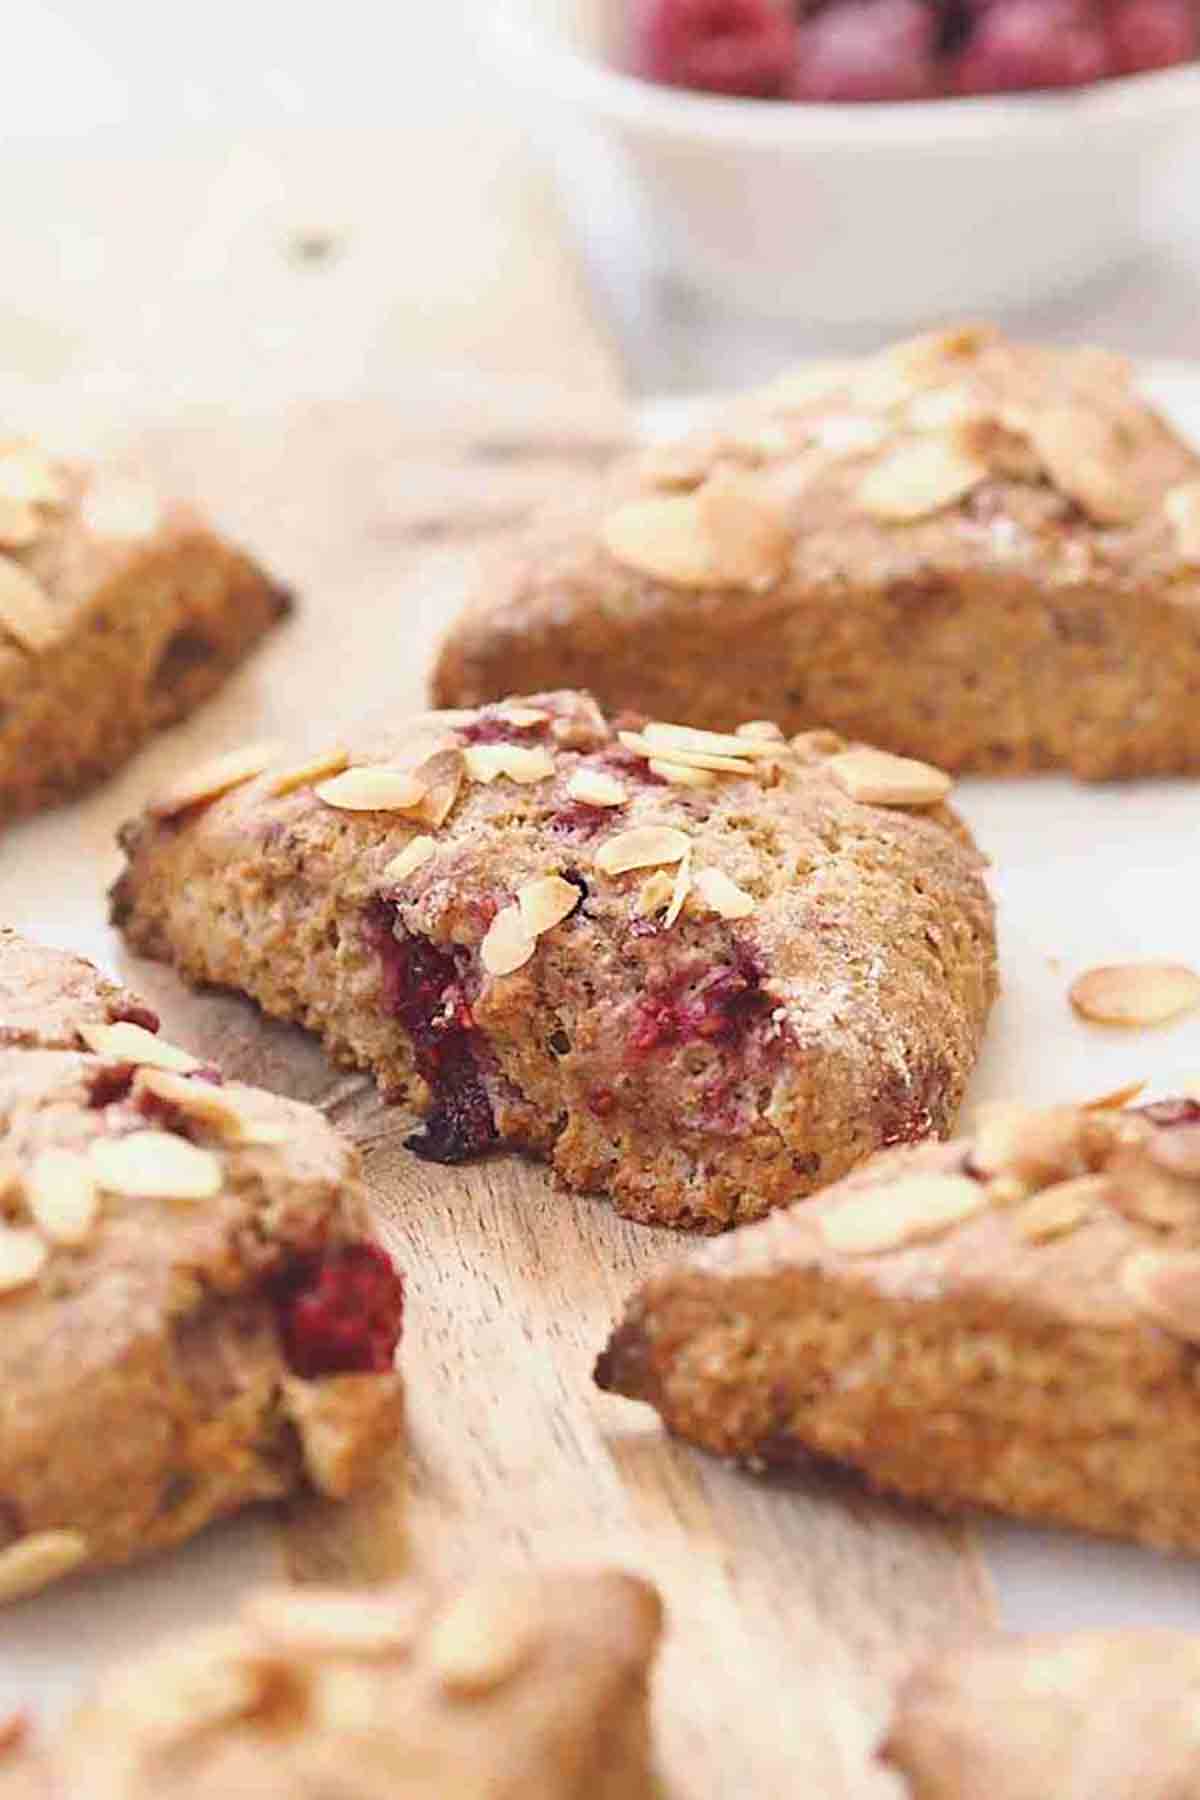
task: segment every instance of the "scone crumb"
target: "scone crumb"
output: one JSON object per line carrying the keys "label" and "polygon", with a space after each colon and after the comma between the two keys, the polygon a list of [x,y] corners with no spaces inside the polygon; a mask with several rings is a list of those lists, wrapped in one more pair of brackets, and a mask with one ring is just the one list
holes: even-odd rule
{"label": "scone crumb", "polygon": [[242,1605],[242,1618],[277,1648],[306,1655],[349,1655],[361,1657],[387,1657],[410,1650],[416,1637],[419,1619],[412,1601],[390,1596],[281,1588],[253,1594]]}
{"label": "scone crumb", "polygon": [[929,764],[864,747],[842,752],[831,757],[828,765],[830,774],[851,798],[864,803],[908,807],[931,806],[944,800],[953,786],[951,776]]}
{"label": "scone crumb", "polygon": [[58,639],[62,623],[60,613],[51,603],[44,589],[28,570],[8,556],[0,555],[0,624],[23,649],[36,655],[50,649]]}
{"label": "scone crumb", "polygon": [[0,1552],[0,1604],[12,1602],[38,1591],[80,1565],[88,1555],[88,1542],[81,1533],[71,1530],[48,1530],[20,1539]]}
{"label": "scone crumb", "polygon": [[95,1224],[99,1210],[99,1193],[90,1163],[83,1153],[66,1148],[52,1147],[40,1152],[34,1160],[25,1181],[26,1196],[34,1224],[51,1243],[77,1245],[86,1242]]}
{"label": "scone crumb", "polygon": [[357,811],[415,811],[424,802],[426,787],[413,773],[384,767],[367,765],[351,768],[316,786],[314,792],[322,802],[338,810]]}
{"label": "scone crumb", "polygon": [[605,840],[595,852],[595,866],[605,874],[618,875],[631,870],[677,863],[689,852],[691,841],[686,833],[674,827],[650,825],[631,828]]}
{"label": "scone crumb", "polygon": [[1101,966],[1086,971],[1073,982],[1068,992],[1071,1005],[1080,1016],[1092,1022],[1138,1027],[1166,1023],[1200,1006],[1200,975],[1186,965],[1148,962],[1136,964]]}
{"label": "scone crumb", "polygon": [[142,1027],[126,1020],[103,1025],[83,1023],[79,1026],[80,1035],[93,1052],[107,1059],[139,1066],[160,1068],[182,1074],[192,1073],[204,1066],[199,1058]]}
{"label": "scone crumb", "polygon": [[988,466],[949,434],[924,436],[894,447],[864,478],[858,490],[859,505],[869,515],[888,522],[903,523],[923,519],[958,502],[988,477]]}
{"label": "scone crumb", "polygon": [[427,835],[416,835],[406,847],[386,864],[382,872],[383,880],[387,883],[401,883],[405,881],[436,854],[437,846],[435,840]]}
{"label": "scone crumb", "polygon": [[865,1256],[936,1238],[960,1222],[987,1209],[991,1201],[984,1185],[963,1175],[913,1175],[875,1190],[854,1195],[819,1219],[820,1230],[829,1248],[840,1254]]}
{"label": "scone crumb", "polygon": [[207,761],[169,786],[149,803],[148,810],[152,817],[169,818],[203,802],[214,800],[262,774],[280,757],[281,746],[274,742],[257,742],[239,748]]}
{"label": "scone crumb", "polygon": [[238,1101],[228,1089],[205,1082],[197,1082],[163,1068],[143,1067],[138,1071],[134,1085],[135,1098],[148,1094],[183,1113],[187,1117],[213,1129],[225,1141],[236,1144],[261,1146],[286,1143],[289,1135],[287,1126],[280,1121],[257,1117]]}
{"label": "scone crumb", "polygon": [[556,769],[553,755],[545,748],[496,743],[468,746],[462,753],[466,773],[470,779],[488,785],[502,776],[522,785],[533,785],[551,777]]}
{"label": "scone crumb", "polygon": [[1169,490],[1164,499],[1164,510],[1174,532],[1177,548],[1182,558],[1189,563],[1200,563],[1200,481],[1177,485]]}
{"label": "scone crumb", "polygon": [[537,1645],[538,1633],[527,1609],[501,1591],[490,1593],[470,1591],[453,1602],[432,1625],[425,1650],[434,1675],[448,1694],[468,1699],[492,1691],[514,1677],[528,1663]]}
{"label": "scone crumb", "polygon": [[37,1232],[21,1227],[12,1227],[0,1224],[0,1294],[17,1290],[34,1282],[43,1269],[48,1257],[47,1246]]}
{"label": "scone crumb", "polygon": [[1134,1252],[1122,1264],[1120,1278],[1124,1292],[1142,1314],[1177,1338],[1190,1343],[1200,1343],[1200,1253],[1161,1251],[1147,1249]]}
{"label": "scone crumb", "polygon": [[[498,911],[481,943],[480,956],[484,969],[493,976],[502,977],[514,972],[526,964],[532,957],[536,948],[536,940],[526,929],[519,904],[512,904]],[[574,890],[577,901],[579,890]]]}
{"label": "scone crumb", "polygon": [[90,1148],[91,1166],[102,1189],[128,1197],[196,1201],[216,1197],[224,1183],[221,1162],[214,1153],[164,1131],[149,1130],[95,1141]]}
{"label": "scone crumb", "polygon": [[560,877],[551,875],[528,882],[516,894],[522,925],[528,936],[535,938],[549,931],[562,922],[579,907],[581,896],[579,887]]}
{"label": "scone crumb", "polygon": [[341,773],[348,767],[348,752],[341,748],[332,748],[284,771],[272,778],[267,787],[268,794],[273,797],[280,797]]}
{"label": "scone crumb", "polygon": [[719,916],[731,920],[745,917],[754,911],[755,903],[753,897],[719,869],[710,867],[699,870],[694,879],[694,888],[710,909]]}
{"label": "scone crumb", "polygon": [[695,788],[706,788],[715,785],[717,777],[713,771],[680,762],[667,761],[652,756],[648,762],[649,771],[671,785]]}
{"label": "scone crumb", "polygon": [[1105,1200],[1108,1184],[1101,1176],[1082,1176],[1055,1185],[1042,1191],[1024,1204],[1014,1218],[1015,1229],[1020,1236],[1033,1243],[1047,1242],[1068,1235],[1088,1219]]}
{"label": "scone crumb", "polygon": [[584,767],[576,770],[569,779],[565,790],[569,798],[583,804],[604,807],[616,807],[626,804],[628,797],[626,788],[618,779],[601,771]]}

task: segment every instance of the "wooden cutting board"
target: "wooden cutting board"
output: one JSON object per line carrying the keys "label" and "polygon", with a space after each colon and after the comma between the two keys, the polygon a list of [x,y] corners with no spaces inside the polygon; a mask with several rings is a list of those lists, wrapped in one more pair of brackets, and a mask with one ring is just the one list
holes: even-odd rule
{"label": "wooden cutting board", "polygon": [[828,1472],[757,1480],[668,1441],[650,1412],[597,1392],[589,1368],[624,1297],[643,1274],[681,1247],[673,1235],[622,1223],[605,1204],[557,1193],[540,1168],[503,1156],[462,1171],[429,1167],[405,1152],[392,1119],[362,1079],[332,1070],[312,1042],[232,997],[188,993],[167,970],[133,961],[105,925],[104,887],[118,867],[113,831],[170,774],[241,739],[284,734],[317,745],[362,709],[419,707],[432,641],[463,595],[474,534],[519,510],[567,465],[584,479],[622,429],[619,413],[604,402],[547,413],[544,393],[432,382],[383,399],[304,408],[236,423],[214,413],[151,435],[153,456],[201,494],[300,592],[299,613],[205,713],[158,742],[95,797],[11,832],[0,841],[0,915],[41,939],[81,948],[149,994],[169,1035],[219,1060],[229,1072],[316,1102],[362,1146],[380,1225],[406,1273],[409,1299],[403,1357],[408,1397],[408,1443],[376,1490],[351,1507],[305,1506],[284,1527],[288,1558],[298,1577],[376,1578],[404,1570],[450,1572],[522,1560],[610,1561],[647,1572],[663,1589],[671,1624],[656,1699],[665,1793],[690,1800],[889,1796],[897,1789],[870,1761],[892,1681],[919,1650],[984,1618],[987,1602],[975,1563],[959,1534],[925,1514],[879,1501]]}

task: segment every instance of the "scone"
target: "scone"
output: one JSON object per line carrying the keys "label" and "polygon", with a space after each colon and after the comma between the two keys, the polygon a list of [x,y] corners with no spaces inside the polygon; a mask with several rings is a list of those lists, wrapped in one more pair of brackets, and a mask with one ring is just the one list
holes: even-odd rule
{"label": "scone", "polygon": [[0,444],[0,822],[57,803],[118,768],[151,733],[185,716],[211,695],[260,638],[289,608],[288,596],[241,552],[223,540],[191,507],[161,500],[144,484],[102,466],[88,468],[55,462],[27,443]]}
{"label": "scone", "polygon": [[400,1394],[392,1362],[403,1310],[400,1278],[371,1236],[356,1154],[314,1109],[233,1083],[159,1035],[154,1014],[78,958],[40,950],[0,930],[0,1602],[14,1600],[73,1570],[123,1562],[181,1542],[221,1515],[310,1486],[340,1498],[365,1477],[399,1428]]}
{"label": "scone", "polygon": [[878,1487],[950,1510],[972,1504],[1178,1549],[1200,1551],[1200,1399],[1194,1374],[1200,1329],[1200,1102],[1184,1099],[1129,1113],[1072,1108],[991,1110],[974,1138],[890,1153],[805,1207],[784,1212],[656,1277],[637,1296],[598,1364],[600,1386],[653,1404],[674,1433],[721,1454],[772,1464],[811,1454],[852,1465]]}
{"label": "scone", "polygon": [[961,327],[900,344],[863,364],[804,368],[737,406],[719,427],[622,463],[600,499],[555,509],[489,570],[476,601],[448,634],[432,682],[437,705],[474,705],[511,691],[561,684],[589,688],[601,702],[723,730],[750,716],[775,718],[789,733],[819,726],[951,769],[1011,773],[1061,766],[1090,779],[1200,770],[1200,459],[1137,395],[1124,362],[1103,352],[1015,346],[987,327]]}
{"label": "scone", "polygon": [[237,1622],[173,1640],[110,1674],[57,1742],[40,1754],[19,1744],[0,1763],[0,1791],[6,1762],[14,1781],[24,1768],[60,1800],[358,1800],[650,1800],[653,1793],[647,1690],[661,1626],[661,1605],[649,1584],[614,1571],[480,1578],[438,1605],[411,1591],[279,1590],[251,1596]]}
{"label": "scone", "polygon": [[241,989],[272,1013],[316,1029],[336,1058],[373,1071],[386,1095],[424,1117],[410,1147],[447,1164],[500,1145],[546,1156],[568,1187],[607,1192],[631,1218],[714,1230],[830,1182],[874,1149],[949,1129],[975,1056],[995,985],[993,917],[975,849],[942,799],[949,782],[935,770],[848,749],[830,737],[786,742],[766,724],[724,738],[657,724],[620,730],[582,696],[562,692],[389,727],[291,770],[233,757],[198,772],[122,834],[129,864],[114,890],[114,919],[138,951],[172,961],[189,979]]}
{"label": "scone", "polygon": [[1110,1800],[1188,1800],[1200,1791],[1200,1638],[1177,1630],[1132,1630],[991,1638],[958,1646],[917,1670],[903,1687],[881,1756],[907,1783],[911,1800]]}

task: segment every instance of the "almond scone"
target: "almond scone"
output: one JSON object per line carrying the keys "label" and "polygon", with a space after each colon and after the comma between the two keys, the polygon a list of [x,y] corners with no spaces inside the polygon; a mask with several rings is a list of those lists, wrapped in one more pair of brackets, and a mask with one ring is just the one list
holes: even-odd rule
{"label": "almond scone", "polygon": [[1091,780],[1200,770],[1200,459],[1138,395],[1124,360],[1096,349],[1062,350],[1011,343],[990,327],[964,326],[901,343],[862,363],[804,367],[738,404],[717,426],[622,462],[602,496],[552,510],[488,571],[477,599],[449,632],[433,681],[435,703],[472,706],[518,688],[586,686],[601,701],[722,730],[749,716],[773,717],[789,732],[820,726],[952,769],[1013,773],[1060,766]]}
{"label": "almond scone", "polygon": [[818,737],[786,742],[770,724],[722,737],[643,720],[609,724],[587,697],[557,692],[470,713],[426,715],[291,768],[231,757],[183,782],[122,834],[129,865],[114,889],[114,918],[140,952],[172,961],[190,979],[242,989],[270,1012],[314,1028],[339,1060],[371,1070],[385,1093],[423,1119],[410,1147],[431,1160],[451,1163],[500,1145],[544,1155],[570,1188],[607,1192],[634,1219],[714,1230],[811,1191],[880,1147],[949,1129],[977,1051],[995,986],[993,914],[974,847],[943,799],[950,782],[938,771]]}
{"label": "almond scone", "polygon": [[0,929],[0,1603],[15,1600],[72,1571],[127,1561],[184,1541],[218,1516],[308,1487],[339,1498],[358,1485],[399,1430],[400,1394],[392,1363],[403,1311],[401,1280],[371,1235],[356,1153],[314,1109],[221,1079],[217,1070],[159,1035],[155,1014],[78,958],[37,948]]}
{"label": "almond scone", "polygon": [[956,1647],[917,1669],[902,1687],[881,1757],[906,1779],[911,1800],[1079,1800],[1188,1800],[1200,1791],[1200,1638],[1178,1630],[1124,1630],[988,1638]]}
{"label": "almond scone", "polygon": [[63,463],[24,442],[0,442],[0,822],[52,805],[89,786],[122,765],[151,733],[189,714],[212,694],[289,605],[288,595],[188,505],[159,496],[148,482],[113,467]]}
{"label": "almond scone", "polygon": [[1189,1551],[1200,1551],[1200,1407],[1194,1371],[1200,1332],[1200,1102],[1183,1098],[1128,1112],[1068,1107],[1040,1111],[1004,1106],[990,1110],[973,1138],[891,1152],[806,1206],[783,1212],[651,1280],[634,1300],[597,1366],[600,1386],[655,1405],[672,1432],[721,1454],[767,1464],[813,1455],[852,1465],[878,1487],[949,1510],[973,1505]]}
{"label": "almond scone", "polygon": [[654,1794],[647,1692],[661,1628],[661,1603],[647,1582],[612,1571],[566,1570],[541,1574],[481,1577],[437,1601],[407,1588],[361,1592],[314,1589],[271,1590],[250,1596],[232,1624],[176,1638],[110,1673],[56,1743],[0,1749],[0,1793],[6,1765],[14,1783],[27,1771],[31,1794],[48,1790],[59,1800],[329,1800],[651,1800]]}

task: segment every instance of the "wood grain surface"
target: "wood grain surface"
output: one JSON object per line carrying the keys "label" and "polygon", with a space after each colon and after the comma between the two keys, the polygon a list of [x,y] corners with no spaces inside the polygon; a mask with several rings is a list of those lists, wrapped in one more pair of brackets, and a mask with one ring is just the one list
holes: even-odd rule
{"label": "wood grain surface", "polygon": [[283,1525],[288,1558],[296,1577],[369,1579],[403,1570],[440,1574],[513,1561],[611,1561],[647,1572],[662,1586],[671,1621],[656,1702],[665,1794],[684,1800],[783,1800],[783,1796],[883,1797],[898,1790],[870,1761],[892,1681],[918,1651],[981,1620],[988,1602],[969,1544],[930,1516],[878,1501],[828,1472],[757,1480],[668,1441],[649,1412],[596,1391],[590,1365],[623,1298],[641,1275],[680,1247],[672,1235],[620,1222],[601,1200],[582,1202],[556,1191],[540,1168],[502,1157],[463,1171],[429,1168],[404,1151],[392,1119],[362,1079],[332,1070],[313,1043],[231,996],[188,994],[168,971],[131,960],[105,924],[103,889],[117,868],[113,830],[169,774],[244,738],[283,734],[318,745],[358,711],[419,706],[432,640],[461,598],[479,521],[506,482],[511,517],[567,464],[586,474],[621,430],[619,411],[605,400],[548,419],[543,394],[434,385],[401,396],[232,423],[213,414],[153,436],[153,455],[208,500],[301,594],[298,615],[205,713],[159,741],[90,800],[11,832],[0,841],[0,916],[44,940],[78,947],[150,994],[170,1035],[220,1060],[229,1072],[316,1102],[361,1144],[381,1227],[407,1273],[409,1304],[402,1356],[408,1394],[408,1442],[373,1492],[345,1509],[306,1505]]}

